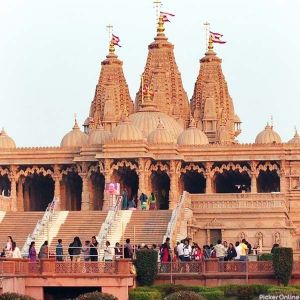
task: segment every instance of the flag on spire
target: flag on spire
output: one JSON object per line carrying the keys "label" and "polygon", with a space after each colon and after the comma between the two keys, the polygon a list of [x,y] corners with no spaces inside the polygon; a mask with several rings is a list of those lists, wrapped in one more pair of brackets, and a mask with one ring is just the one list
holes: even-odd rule
{"label": "flag on spire", "polygon": [[217,33],[210,31],[209,34],[210,32],[210,37],[213,43],[225,44],[227,42],[220,39],[223,37],[223,34]]}
{"label": "flag on spire", "polygon": [[163,22],[170,22],[169,17],[174,17],[175,15],[175,14],[164,12],[161,11],[160,14],[163,18]]}
{"label": "flag on spire", "polygon": [[117,36],[113,34],[112,35],[112,43],[117,46],[119,47],[123,47],[118,43],[120,42],[120,38]]}

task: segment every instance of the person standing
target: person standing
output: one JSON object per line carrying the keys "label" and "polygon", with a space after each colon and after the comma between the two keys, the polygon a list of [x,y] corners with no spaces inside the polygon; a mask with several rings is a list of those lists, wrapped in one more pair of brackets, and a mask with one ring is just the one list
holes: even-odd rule
{"label": "person standing", "polygon": [[184,242],[183,253],[183,261],[190,261],[191,259],[192,249],[188,239],[187,238]]}
{"label": "person standing", "polygon": [[127,258],[132,259],[133,257],[133,251],[132,247],[130,243],[130,239],[128,239],[130,238],[126,239],[126,243],[124,247],[124,258]]}
{"label": "person standing", "polygon": [[98,261],[98,242],[95,236],[92,236],[92,240],[90,246],[90,260],[96,262],[94,261]]}
{"label": "person standing", "polygon": [[48,248],[48,241],[45,241],[41,247],[39,252],[38,256],[40,259],[47,258],[48,258],[49,251]]}
{"label": "person standing", "polygon": [[16,246],[16,242],[13,241],[12,244],[12,258],[22,258],[20,249]]}
{"label": "person standing", "polygon": [[148,199],[149,203],[149,210],[155,210],[156,208],[156,198],[153,192],[151,192],[151,194]]}
{"label": "person standing", "polygon": [[142,210],[146,210],[147,208],[147,199],[148,199],[147,195],[142,192],[139,198],[141,206],[141,207]]}
{"label": "person standing", "polygon": [[241,261],[245,261],[247,260],[248,248],[247,243],[246,245],[247,241],[244,239],[242,239],[242,241],[240,245],[241,252],[240,253],[240,259]]}
{"label": "person standing", "polygon": [[177,247],[177,251],[178,257],[180,261],[183,261],[184,253],[183,249],[184,247],[184,240],[181,240]]}
{"label": "person standing", "polygon": [[69,250],[68,251],[72,262],[73,261],[80,261],[80,255],[82,247],[82,244],[80,239],[77,235],[69,246]]}
{"label": "person standing", "polygon": [[13,240],[11,236],[8,236],[7,242],[5,248],[5,256],[8,257],[12,257],[12,246]]}
{"label": "person standing", "polygon": [[104,248],[104,261],[112,261],[113,259],[113,257],[112,250],[110,246],[110,242],[108,241],[107,240]]}
{"label": "person standing", "polygon": [[237,255],[236,249],[234,247],[232,243],[229,243],[229,246],[227,250],[227,254],[224,259],[224,260],[229,261],[234,260]]}
{"label": "person standing", "polygon": [[32,241],[29,247],[28,256],[29,260],[31,261],[29,262],[36,262],[37,258],[37,255],[35,247],[35,243],[36,242]]}
{"label": "person standing", "polygon": [[90,242],[91,241],[87,240],[82,248],[82,253],[84,261],[90,261]]}
{"label": "person standing", "polygon": [[218,240],[216,246],[215,244],[214,249],[216,252],[216,257],[221,261],[223,261],[226,254],[225,248],[223,244],[222,245],[221,240]]}
{"label": "person standing", "polygon": [[62,239],[58,239],[58,244],[56,246],[56,261],[63,261],[63,252]]}
{"label": "person standing", "polygon": [[127,210],[128,208],[128,194],[127,189],[124,189],[123,193],[122,194],[122,210]]}

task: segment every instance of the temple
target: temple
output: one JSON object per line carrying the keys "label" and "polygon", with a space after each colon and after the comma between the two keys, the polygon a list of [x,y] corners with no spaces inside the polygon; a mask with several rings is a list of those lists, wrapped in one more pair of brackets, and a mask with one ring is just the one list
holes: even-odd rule
{"label": "temple", "polygon": [[[200,60],[200,69],[190,101],[184,89],[173,51],[174,47],[166,38],[163,20],[160,16],[154,41],[148,46],[148,55],[143,73],[143,79],[133,103],[122,68],[123,62],[117,57],[114,44],[110,42],[108,54],[103,62],[88,116],[81,131],[76,119],[71,130],[62,138],[60,146],[27,148],[17,147],[13,139],[2,129],[0,137],[0,208],[2,212],[0,226],[10,216],[12,222],[16,222],[18,213],[44,212],[52,200],[56,199],[55,208],[57,212],[69,212],[59,226],[63,227],[71,217],[87,220],[92,216],[100,221],[95,230],[101,231],[101,227],[111,206],[109,195],[105,190],[105,183],[119,182],[122,190],[127,189],[129,198],[137,199],[142,191],[148,195],[152,192],[156,195],[159,218],[155,219],[158,211],[147,211],[139,220],[141,228],[146,221],[148,227],[152,220],[164,220],[164,232],[158,237],[161,241],[167,232],[167,224],[176,221],[171,237],[190,236],[200,244],[214,243],[219,239],[234,241],[246,238],[254,245],[258,245],[262,250],[269,250],[273,243],[293,247],[296,256],[300,256],[300,140],[297,131],[291,141],[283,142],[272,125],[267,125],[250,144],[240,144],[237,139],[241,131],[241,121],[236,113],[222,69],[222,61],[217,55],[210,40],[206,53]],[[129,226],[138,212],[134,212],[130,218],[124,211],[115,222],[125,222]],[[153,233],[141,234],[140,240],[147,237],[150,241]],[[72,212],[78,211],[77,218]]]}

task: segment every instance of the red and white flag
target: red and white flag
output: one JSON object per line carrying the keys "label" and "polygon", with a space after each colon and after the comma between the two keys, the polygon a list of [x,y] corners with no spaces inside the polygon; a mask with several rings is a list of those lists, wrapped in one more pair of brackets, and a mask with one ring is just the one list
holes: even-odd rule
{"label": "red and white flag", "polygon": [[112,35],[112,40],[113,44],[119,47],[121,47],[120,43],[119,45],[120,40],[121,39],[117,36],[113,34]]}
{"label": "red and white flag", "polygon": [[212,32],[210,30],[210,36],[214,44],[215,43],[224,44],[227,42],[220,39],[223,37],[223,34]]}
{"label": "red and white flag", "polygon": [[160,14],[163,18],[163,22],[170,22],[169,17],[174,17],[175,15],[175,14],[164,12],[160,12]]}

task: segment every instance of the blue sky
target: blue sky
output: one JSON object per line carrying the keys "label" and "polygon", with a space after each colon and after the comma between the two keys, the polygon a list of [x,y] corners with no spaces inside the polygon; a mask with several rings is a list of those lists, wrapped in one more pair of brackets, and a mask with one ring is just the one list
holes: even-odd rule
{"label": "blue sky", "polygon": [[[124,63],[124,70],[132,99],[134,99],[147,56],[147,47],[152,41],[155,35],[155,11],[151,0],[133,0],[129,1],[113,0],[108,1],[92,0],[0,0],[0,107],[1,111],[0,126],[4,126],[8,134],[14,138],[18,146],[56,146],[73,125],[74,113],[78,115],[78,121],[82,124],[89,111],[99,74],[101,61],[105,58],[108,48],[108,35],[105,26],[110,23],[114,25],[114,33],[121,38],[122,48],[117,49],[117,53]],[[166,24],[166,34],[175,47],[175,57],[182,76],[184,86],[190,99],[199,69],[199,59],[203,56],[205,44],[203,22],[207,20],[211,23],[211,30],[223,33],[227,44],[215,46],[217,54],[223,59],[223,70],[236,110],[242,121],[242,133],[238,139],[244,143],[253,142],[257,133],[262,130],[272,114],[275,129],[285,141],[291,138],[294,132],[294,125],[300,127],[300,41],[299,37],[300,27],[299,13],[300,9],[300,0],[254,0],[250,1],[232,0],[191,0],[187,1],[167,0],[163,2],[162,10],[176,14],[171,23]]]}

